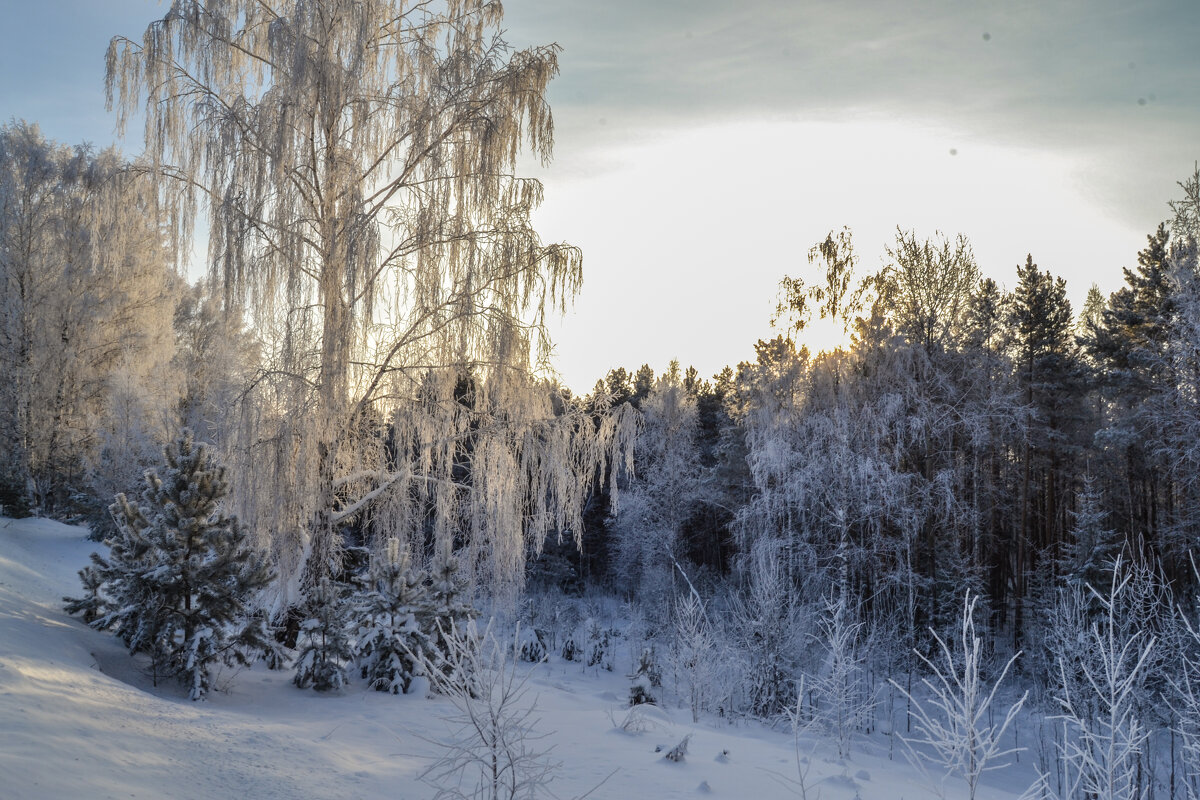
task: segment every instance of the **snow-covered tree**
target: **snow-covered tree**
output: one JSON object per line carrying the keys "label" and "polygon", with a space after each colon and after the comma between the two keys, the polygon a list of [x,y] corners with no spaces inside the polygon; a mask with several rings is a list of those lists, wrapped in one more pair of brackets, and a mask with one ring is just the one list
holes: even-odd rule
{"label": "snow-covered tree", "polygon": [[[272,541],[285,583],[285,601],[337,570],[343,526],[370,518],[377,533],[419,547],[424,536],[467,542],[475,554],[466,567],[509,600],[521,583],[526,552],[537,550],[548,531],[580,531],[581,510],[617,428],[566,406],[536,375],[550,353],[546,321],[572,299],[581,282],[581,253],[569,244],[543,244],[529,221],[543,194],[540,182],[514,176],[523,146],[545,162],[551,155],[553,125],[545,90],[558,69],[556,45],[514,51],[500,35],[501,5],[483,0],[277,2],[176,0],[142,37],[113,39],[107,56],[107,89],[121,126],[144,110],[148,168],[173,216],[178,254],[187,254],[186,237],[200,209],[211,221],[208,264],[230,310],[245,307],[264,341],[265,368],[255,385],[237,453],[240,463],[239,511]],[[457,394],[465,378],[475,382],[470,403]]]}
{"label": "snow-covered tree", "polygon": [[733,642],[739,650],[746,667],[744,688],[750,713],[766,718],[771,718],[788,710],[795,702],[799,652],[802,643],[801,610],[795,591],[786,578],[777,543],[760,540],[754,546],[747,558],[748,584],[742,592],[734,595],[731,602]]}
{"label": "snow-covered tree", "polygon": [[[434,690],[450,699],[457,711],[447,719],[455,728],[450,737],[441,743],[441,756],[421,777],[435,787],[438,800],[514,800],[551,796],[547,788],[560,765],[550,759],[550,747],[541,744],[550,733],[537,730],[536,701],[528,699],[529,673],[521,669],[516,654],[519,647],[519,632],[512,644],[497,640],[490,627],[478,634],[470,622],[463,629],[453,625],[444,631],[445,654],[450,670],[425,658],[421,668],[431,677]],[[473,678],[465,684],[454,677],[468,674]]]}
{"label": "snow-covered tree", "polygon": [[[1067,582],[1080,588],[1104,586],[1109,583],[1109,572],[1121,553],[1124,542],[1118,533],[1106,527],[1107,513],[1103,505],[1103,494],[1092,475],[1087,475],[1084,480],[1083,491],[1078,494],[1078,510],[1072,512],[1073,522],[1070,540],[1064,548],[1064,557],[1060,566],[1061,573]],[[1085,596],[1091,594],[1085,590]]]}
{"label": "snow-covered tree", "polygon": [[665,609],[678,565],[684,558],[685,543],[681,540],[684,524],[701,503],[699,454],[696,445],[697,405],[695,396],[685,389],[678,363],[673,362],[669,371],[659,378],[642,404],[642,427],[635,446],[635,476],[625,490],[613,524],[616,548],[613,570],[624,590],[637,594],[643,601]]}
{"label": "snow-covered tree", "polygon": [[418,671],[420,662],[430,649],[430,632],[423,627],[429,624],[429,601],[422,575],[412,569],[407,554],[402,551],[398,539],[389,539],[384,552],[372,564],[368,589],[358,599],[356,611],[358,633],[355,647],[364,678],[378,691],[385,691],[393,694],[406,693]]}
{"label": "snow-covered tree", "polygon": [[175,414],[179,424],[194,431],[199,439],[223,446],[230,441],[237,426],[236,418],[230,418],[230,410],[238,408],[239,397],[253,381],[258,366],[259,352],[257,339],[246,329],[239,310],[225,307],[220,292],[207,282],[200,282],[182,292],[175,309],[173,324],[175,343],[172,365],[180,376],[181,383]]}
{"label": "snow-covered tree", "polygon": [[631,685],[629,695],[629,705],[634,706],[644,704],[653,704],[657,702],[658,689],[662,686],[661,668],[657,662],[657,655],[653,646],[645,646],[638,658],[631,679]]}
{"label": "snow-covered tree", "polygon": [[690,710],[693,722],[698,722],[701,712],[709,709],[714,698],[714,688],[720,665],[717,642],[703,602],[694,594],[688,593],[679,598],[675,605],[674,616],[674,638],[671,654],[671,663],[678,693]]}
{"label": "snow-covered tree", "polygon": [[[1058,615],[1064,624],[1058,635],[1064,642],[1057,659],[1057,700],[1061,708],[1062,739],[1059,747],[1063,774],[1060,795],[1066,800],[1093,798],[1100,800],[1132,800],[1149,796],[1151,781],[1141,762],[1151,738],[1144,706],[1147,683],[1158,639],[1132,618],[1131,612],[1151,575],[1146,569],[1118,557],[1109,568],[1109,585],[1102,587],[1073,588],[1063,592]],[[1099,606],[1098,614],[1089,613],[1093,602]]]}
{"label": "snow-covered tree", "polygon": [[347,604],[338,586],[326,576],[321,580],[310,594],[304,609],[306,617],[300,625],[300,651],[296,661],[293,683],[300,688],[312,688],[318,691],[339,691],[347,683],[347,667],[354,655]]}
{"label": "snow-covered tree", "polygon": [[0,483],[22,501],[50,513],[64,513],[73,492],[90,494],[95,515],[103,514],[115,491],[134,491],[140,474],[167,436],[161,425],[162,411],[173,400],[175,379],[166,365],[170,357],[169,323],[175,283],[168,271],[149,184],[131,173],[115,150],[97,152],[86,146],[70,148],[45,139],[36,125],[16,122],[0,126],[0,373],[6,377],[0,386]]}
{"label": "snow-covered tree", "polygon": [[839,758],[850,757],[852,737],[867,725],[876,701],[865,679],[867,655],[863,652],[864,626],[844,592],[834,597],[826,598],[818,626],[817,643],[825,653],[819,671],[808,682],[813,696],[814,714],[837,745]]}
{"label": "snow-covered tree", "polygon": [[112,551],[108,559],[97,557],[82,577],[89,596],[72,602],[71,609],[96,614],[92,598],[99,596],[101,613],[91,624],[98,629],[114,629],[132,652],[149,654],[155,676],[177,676],[189,686],[192,700],[202,699],[211,688],[212,670],[218,661],[247,664],[252,656],[271,647],[261,616],[247,614],[247,603],[273,578],[262,556],[250,546],[246,530],[221,507],[229,486],[224,471],[207,445],[195,442],[188,430],[164,450],[165,465],[145,474],[146,487],[136,504],[120,494],[112,508],[120,535],[109,542]]}

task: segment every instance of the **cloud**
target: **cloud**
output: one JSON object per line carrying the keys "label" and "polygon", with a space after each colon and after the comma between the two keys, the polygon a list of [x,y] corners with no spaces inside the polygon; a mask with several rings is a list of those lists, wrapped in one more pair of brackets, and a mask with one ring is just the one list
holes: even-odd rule
{"label": "cloud", "polygon": [[739,3],[692,0],[647,3],[642,0],[512,0],[506,9],[510,40],[519,45],[555,41],[563,46],[562,74],[550,91],[563,143],[596,150],[701,123],[732,119],[844,120],[861,111],[951,126],[998,144],[1066,152],[1092,162],[1094,192],[1112,207],[1130,211],[1167,200],[1159,192],[1165,176],[1182,177],[1200,154],[1194,134],[1200,126],[1200,8],[1193,0],[1157,0],[1133,5],[1122,0],[1015,0],[999,3],[952,0],[864,0],[748,1]]}

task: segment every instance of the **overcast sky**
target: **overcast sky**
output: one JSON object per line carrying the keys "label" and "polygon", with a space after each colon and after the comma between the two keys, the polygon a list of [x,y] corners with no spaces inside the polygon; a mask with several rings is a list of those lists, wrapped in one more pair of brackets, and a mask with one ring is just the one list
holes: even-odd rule
{"label": "overcast sky", "polygon": [[[772,335],[768,320],[780,277],[807,275],[806,250],[832,228],[852,227],[864,270],[878,268],[897,225],[926,237],[938,230],[970,237],[983,272],[1010,286],[1027,251],[1044,268],[1067,278],[1076,306],[1092,282],[1111,292],[1157,223],[1200,155],[1200,3],[1195,0],[904,0],[744,0],[736,3],[705,0],[508,0],[504,22],[514,46],[558,42],[562,72],[550,90],[557,126],[555,161],[542,176],[547,200],[536,221],[545,237],[583,246],[586,276],[583,294],[557,334],[560,369],[567,384],[584,392],[611,367],[650,364],[660,372],[673,357],[708,374],[752,356],[754,340]],[[103,110],[103,54],[112,34],[138,35],[164,8],[153,0],[0,0],[0,117],[38,120],[47,135],[65,142],[113,142],[112,120]],[[130,139],[122,147],[133,154],[141,145]]]}

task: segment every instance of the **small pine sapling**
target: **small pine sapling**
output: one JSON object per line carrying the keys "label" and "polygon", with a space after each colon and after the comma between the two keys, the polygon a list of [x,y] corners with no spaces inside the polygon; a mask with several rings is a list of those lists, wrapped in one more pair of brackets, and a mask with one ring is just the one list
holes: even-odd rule
{"label": "small pine sapling", "polygon": [[[441,676],[468,686],[472,677],[457,670],[470,665],[469,660],[456,664],[448,657],[454,645],[447,637],[451,631],[468,629],[476,614],[475,608],[463,600],[464,584],[458,559],[451,552],[448,545],[440,548],[430,565],[428,601],[419,619],[422,629],[428,637],[430,652],[425,664],[435,664]],[[427,675],[435,685],[434,676]]]}
{"label": "small pine sapling", "polygon": [[83,597],[76,598],[63,597],[66,612],[71,615],[82,614],[83,621],[90,625],[101,615],[105,608],[105,600],[103,594],[103,588],[112,568],[109,562],[94,551],[91,555],[92,564],[81,569],[78,574],[84,589]]}
{"label": "small pine sapling", "polygon": [[394,694],[407,693],[415,676],[420,674],[419,659],[430,647],[428,632],[422,629],[420,619],[428,601],[422,577],[411,568],[407,552],[402,551],[398,538],[390,538],[384,552],[372,565],[369,585],[356,604],[358,633],[356,644],[362,675],[374,689]]}
{"label": "small pine sapling", "polygon": [[94,554],[91,565],[79,573],[87,594],[82,598],[66,600],[68,610],[94,617],[90,624],[99,630],[113,629],[132,653],[148,653],[155,681],[161,676],[175,676],[190,686],[191,700],[203,699],[211,688],[212,670],[217,662],[248,664],[252,655],[271,645],[261,616],[246,614],[248,599],[273,579],[263,557],[250,546],[248,534],[234,517],[224,515],[220,503],[229,490],[224,470],[206,444],[195,442],[190,430],[164,449],[165,465],[159,470],[147,470],[139,504],[119,494],[111,510],[120,535],[108,541],[110,552],[108,560]]}
{"label": "small pine sapling", "polygon": [[532,663],[541,663],[548,660],[548,652],[543,633],[531,627],[523,627],[521,632],[519,657],[521,661]]}
{"label": "small pine sapling", "polygon": [[312,688],[318,691],[336,691],[344,687],[347,678],[345,665],[353,658],[353,649],[348,630],[346,605],[339,592],[328,578],[324,577],[314,589],[306,605],[306,618],[300,627],[303,645],[296,663],[296,668],[293,683],[300,688]]}
{"label": "small pine sapling", "polygon": [[598,666],[607,671],[613,671],[611,631],[594,620],[590,620],[588,629],[589,651],[587,666]]}
{"label": "small pine sapling", "polygon": [[630,690],[629,705],[634,706],[644,704],[652,704],[657,702],[652,689],[661,686],[661,671],[656,662],[655,653],[652,645],[643,648],[634,672],[631,678],[632,682]]}
{"label": "small pine sapling", "polygon": [[560,654],[565,661],[572,662],[578,662],[583,660],[583,648],[578,644],[579,632],[577,627],[571,629],[564,635],[563,642]]}

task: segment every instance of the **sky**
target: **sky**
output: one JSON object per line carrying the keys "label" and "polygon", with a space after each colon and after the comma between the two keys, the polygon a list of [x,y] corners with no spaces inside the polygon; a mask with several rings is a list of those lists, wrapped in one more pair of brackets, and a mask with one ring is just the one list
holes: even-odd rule
{"label": "sky", "polygon": [[[1016,266],[1029,252],[1041,267],[1065,278],[1076,310],[1092,282],[1108,293],[1120,287],[1123,275],[1200,159],[1200,3],[1195,0],[918,0],[669,0],[508,0],[505,6],[506,39],[517,48],[552,42],[559,44],[561,74],[550,87],[557,137],[553,164],[528,170],[544,181],[546,201],[534,219],[545,240],[578,244],[584,251],[585,283],[577,303],[556,328],[557,367],[567,385],[582,393],[612,367],[649,364],[661,373],[673,358],[708,375],[752,357],[754,341],[776,335],[769,322],[781,277],[816,277],[805,255],[828,231],[851,227],[862,274],[881,268],[898,226],[921,237],[967,235],[983,273],[1012,288]],[[33,119],[52,139],[105,145],[114,141],[113,120],[103,109],[103,58],[107,40],[117,34],[136,36],[166,9],[155,0],[0,0],[0,119]],[[131,137],[119,144],[132,155],[141,145]]]}

